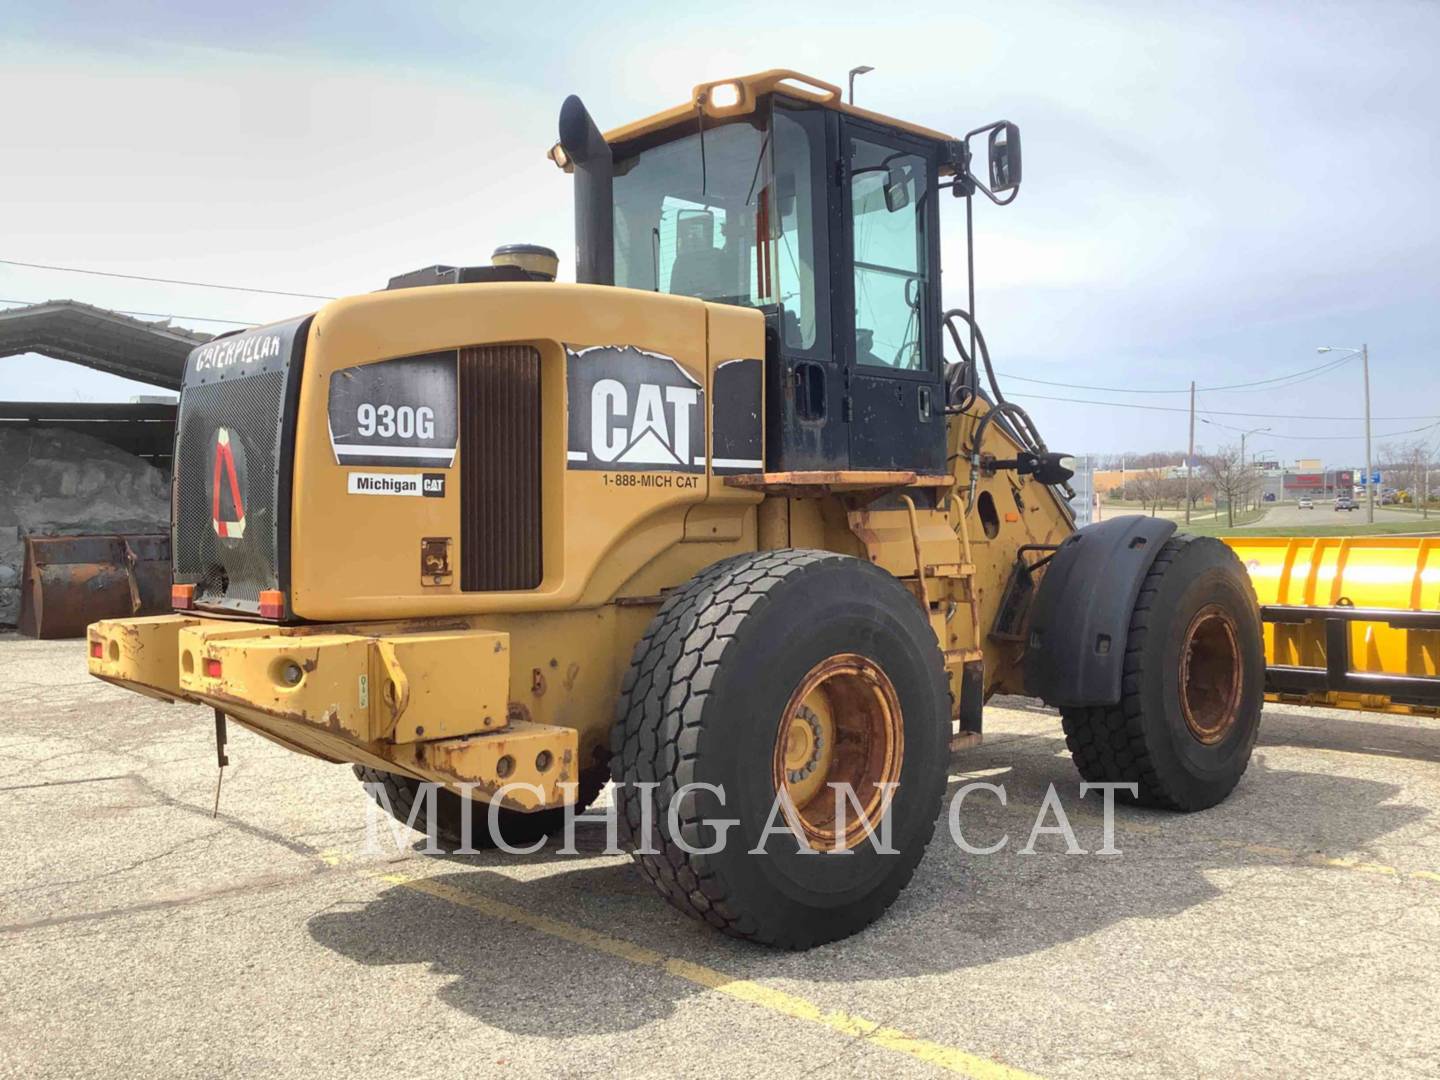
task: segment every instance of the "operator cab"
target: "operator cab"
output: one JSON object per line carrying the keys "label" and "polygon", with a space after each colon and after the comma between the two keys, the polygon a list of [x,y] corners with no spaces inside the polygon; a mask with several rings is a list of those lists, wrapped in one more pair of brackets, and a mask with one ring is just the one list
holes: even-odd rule
{"label": "operator cab", "polygon": [[787,71],[697,87],[692,103],[599,137],[578,99],[567,101],[553,159],[576,172],[579,279],[759,309],[766,319],[766,471],[897,470],[936,473],[945,471],[945,376],[942,352],[938,202],[943,172],[953,174],[966,155],[963,143],[943,134],[843,105],[838,88]]}

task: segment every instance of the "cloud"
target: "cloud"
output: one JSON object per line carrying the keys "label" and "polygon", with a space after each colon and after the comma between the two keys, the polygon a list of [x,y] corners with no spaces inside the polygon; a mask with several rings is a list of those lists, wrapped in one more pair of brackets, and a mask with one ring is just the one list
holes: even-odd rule
{"label": "cloud", "polygon": [[[1433,102],[1440,99],[1440,76],[1430,54],[1440,35],[1440,9],[1428,4],[1136,6],[1019,3],[968,13],[951,4],[736,6],[719,22],[710,10],[624,3],[587,7],[536,3],[502,18],[490,7],[261,4],[232,13],[202,6],[34,5],[18,12],[0,58],[0,95],[31,107],[9,110],[0,197],[12,213],[1,248],[12,257],[322,292],[370,290],[394,273],[435,262],[480,262],[502,241],[545,242],[562,253],[562,275],[573,273],[570,184],[543,158],[563,95],[580,91],[604,127],[681,101],[697,81],[782,65],[839,81],[854,63],[877,67],[857,84],[863,105],[958,133],[1003,115],[1023,128],[1027,181],[1013,207],[976,206],[979,313],[1002,370],[1081,383],[1165,386],[1303,368],[1327,339],[1375,345],[1377,415],[1415,413],[1417,400],[1440,401],[1433,291],[1440,269]],[[0,295],[78,297],[119,307],[261,319],[292,313],[287,300],[0,271]],[[1054,444],[1095,451],[1183,442],[1184,418],[1036,401],[1036,414]],[[1299,386],[1283,401],[1287,413],[1342,414],[1357,408],[1353,390],[1340,379]],[[962,214],[948,202],[944,239],[947,300],[964,299]],[[1325,424],[1286,423],[1287,433],[1326,432]]]}

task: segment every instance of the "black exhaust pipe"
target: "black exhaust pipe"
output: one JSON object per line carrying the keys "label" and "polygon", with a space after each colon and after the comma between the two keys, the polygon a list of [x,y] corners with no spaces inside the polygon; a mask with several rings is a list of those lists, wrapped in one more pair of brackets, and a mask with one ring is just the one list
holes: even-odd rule
{"label": "black exhaust pipe", "polygon": [[562,149],[574,165],[575,201],[576,274],[578,283],[614,285],[613,189],[613,158],[610,148],[579,97],[571,94],[563,103],[559,118],[559,139]]}

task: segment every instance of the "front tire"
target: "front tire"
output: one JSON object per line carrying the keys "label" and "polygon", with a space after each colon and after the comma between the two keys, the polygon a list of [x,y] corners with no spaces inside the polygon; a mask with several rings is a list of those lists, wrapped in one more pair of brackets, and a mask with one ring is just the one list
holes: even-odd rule
{"label": "front tire", "polygon": [[[804,949],[853,934],[879,917],[909,881],[933,833],[946,778],[950,713],[946,674],[936,639],[918,602],[892,575],[857,559],[821,551],[777,550],[735,556],[705,570],[668,599],[637,646],[619,700],[612,744],[621,840],[631,849],[642,872],[675,908],[728,934],[783,948]],[[889,829],[890,853],[879,852],[852,815],[841,832],[830,783],[850,784],[861,807]],[[772,832],[758,844],[783,789],[794,807],[793,833]],[[887,806],[882,785],[895,785]]]}
{"label": "front tire", "polygon": [[1265,670],[1263,637],[1253,585],[1233,551],[1217,539],[1178,535],[1165,544],[1143,583],[1129,625],[1120,703],[1108,706],[1062,709],[1062,724],[1074,762],[1084,781],[1137,784],[1135,803],[1189,812],[1211,807],[1226,799],[1246,770],[1258,732]]}

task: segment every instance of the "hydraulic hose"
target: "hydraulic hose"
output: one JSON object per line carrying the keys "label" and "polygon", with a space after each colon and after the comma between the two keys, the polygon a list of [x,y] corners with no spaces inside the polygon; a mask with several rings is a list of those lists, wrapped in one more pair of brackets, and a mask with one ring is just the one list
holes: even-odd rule
{"label": "hydraulic hose", "polygon": [[[963,388],[964,398],[947,410],[957,413],[967,413],[980,398],[979,377],[979,363],[966,349],[955,320],[963,321],[971,332],[979,355],[978,360],[983,363],[993,400],[991,407],[979,421],[970,451],[970,476],[967,494],[966,515],[973,511],[980,467],[980,453],[986,431],[993,421],[999,417],[1023,449],[1040,456],[1047,453],[1048,449],[1035,424],[1022,407],[1005,399],[1000,387],[983,333],[971,315],[962,309],[951,309],[944,313],[943,324],[966,366],[967,381]],[[1068,494],[1074,496],[1067,484],[1063,486]]]}

